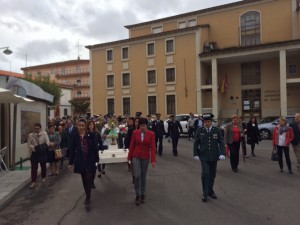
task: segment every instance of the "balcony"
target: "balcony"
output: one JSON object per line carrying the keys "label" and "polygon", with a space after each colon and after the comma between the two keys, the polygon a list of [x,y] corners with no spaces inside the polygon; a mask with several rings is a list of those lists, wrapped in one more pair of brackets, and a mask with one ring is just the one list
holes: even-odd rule
{"label": "balcony", "polygon": [[84,82],[72,81],[71,81],[60,80],[56,81],[56,84],[64,86],[66,86],[74,88],[89,88],[90,86],[89,82],[88,81]]}
{"label": "balcony", "polygon": [[72,76],[76,76],[89,75],[90,71],[89,72],[89,68],[84,68],[80,69],[75,69],[67,70],[59,72],[56,72],[56,75],[55,75],[57,79],[61,78],[62,77],[68,76],[68,77]]}
{"label": "balcony", "polygon": [[90,95],[86,93],[82,93],[84,94],[75,94],[71,97],[74,99],[81,99],[90,100]]}

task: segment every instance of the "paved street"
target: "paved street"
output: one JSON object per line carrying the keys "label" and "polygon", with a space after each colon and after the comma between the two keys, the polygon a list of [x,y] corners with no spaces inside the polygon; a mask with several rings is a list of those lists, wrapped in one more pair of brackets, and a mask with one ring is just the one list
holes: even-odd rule
{"label": "paved street", "polygon": [[278,163],[270,161],[271,147],[271,141],[263,141],[256,150],[257,157],[247,159],[245,164],[241,159],[238,173],[233,173],[230,168],[230,163],[228,158],[218,164],[218,171],[214,189],[219,198],[215,200],[211,199],[206,203],[202,203],[201,198],[200,162],[192,160],[192,142],[182,137],[179,142],[179,157],[174,157],[171,152],[171,144],[164,140],[164,156],[157,159],[157,167],[153,169],[149,167],[147,186],[146,205],[135,206],[133,201],[135,196],[131,179],[131,175],[127,170],[127,164],[115,164],[107,165],[106,174],[100,178],[96,178],[96,189],[92,191],[92,200],[90,212],[84,209],[84,193],[80,176],[76,174],[69,174],[65,172],[57,177],[48,178],[45,185],[39,184],[35,190],[25,189],[15,197],[11,204],[0,212],[0,224],[11,225],[15,224],[50,225],[56,224],[67,225],[87,225],[91,224],[118,225],[186,225],[200,224],[211,225],[231,225],[235,224],[242,225],[280,225],[284,224],[293,225],[300,224],[299,207],[300,197],[299,193],[300,181],[300,176],[297,172],[294,153],[290,150],[294,175],[289,175],[285,164],[284,173],[280,173]]}

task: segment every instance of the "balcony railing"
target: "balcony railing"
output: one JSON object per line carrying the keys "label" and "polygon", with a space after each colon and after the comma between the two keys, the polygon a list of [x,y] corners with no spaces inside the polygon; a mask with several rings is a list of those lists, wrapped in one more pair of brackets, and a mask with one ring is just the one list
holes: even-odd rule
{"label": "balcony railing", "polygon": [[56,74],[56,77],[65,76],[73,76],[85,74],[89,74],[89,68],[84,68],[80,69],[72,69],[58,72],[58,71],[54,74]]}
{"label": "balcony railing", "polygon": [[73,87],[89,87],[90,85],[88,81],[84,82],[64,81],[60,81],[60,80],[55,82],[59,85],[61,85]]}
{"label": "balcony railing", "polygon": [[84,99],[89,99],[90,97],[90,95],[85,93],[81,94],[77,94],[73,95],[73,98],[77,98],[78,100],[78,98],[82,99],[86,98]]}

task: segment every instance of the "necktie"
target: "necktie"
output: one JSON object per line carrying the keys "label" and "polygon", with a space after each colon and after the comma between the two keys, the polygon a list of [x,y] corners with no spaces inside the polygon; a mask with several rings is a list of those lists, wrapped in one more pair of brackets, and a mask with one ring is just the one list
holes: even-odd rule
{"label": "necktie", "polygon": [[208,134],[210,131],[209,127],[207,130]]}

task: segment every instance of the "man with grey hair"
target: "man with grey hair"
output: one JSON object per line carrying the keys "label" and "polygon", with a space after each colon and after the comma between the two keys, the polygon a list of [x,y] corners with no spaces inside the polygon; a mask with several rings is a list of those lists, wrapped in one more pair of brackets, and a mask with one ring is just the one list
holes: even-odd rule
{"label": "man with grey hair", "polygon": [[295,155],[297,160],[297,165],[298,171],[300,174],[300,113],[296,113],[295,116],[295,122],[291,123],[290,126],[291,127],[292,127],[294,134],[294,139],[291,141]]}

